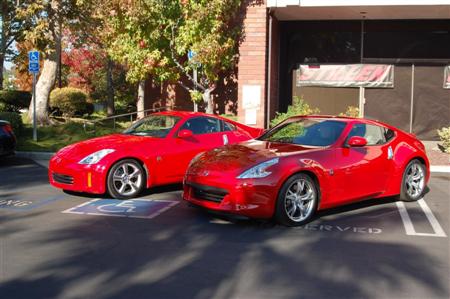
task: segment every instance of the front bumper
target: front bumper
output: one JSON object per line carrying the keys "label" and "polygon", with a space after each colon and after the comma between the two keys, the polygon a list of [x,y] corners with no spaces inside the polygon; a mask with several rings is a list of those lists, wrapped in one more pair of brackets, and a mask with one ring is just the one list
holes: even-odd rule
{"label": "front bumper", "polygon": [[52,186],[65,190],[98,194],[102,194],[106,192],[106,178],[108,170],[106,166],[101,164],[91,165],[81,165],[74,161],[67,161],[55,155],[50,161],[49,166],[49,181]]}
{"label": "front bumper", "polygon": [[254,218],[271,218],[274,213],[278,187],[267,179],[239,179],[226,177],[222,175],[200,176],[188,173],[185,177],[183,189],[183,199],[195,205],[217,212],[222,213],[239,215]]}

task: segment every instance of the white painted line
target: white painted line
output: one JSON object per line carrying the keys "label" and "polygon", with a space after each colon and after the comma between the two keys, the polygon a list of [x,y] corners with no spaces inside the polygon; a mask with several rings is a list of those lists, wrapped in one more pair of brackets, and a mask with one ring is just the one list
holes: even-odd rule
{"label": "white painted line", "polygon": [[421,198],[418,202],[424,212],[430,223],[432,227],[435,232],[436,236],[442,237],[446,237],[446,235],[443,229],[437,220],[435,216],[423,198]]}
{"label": "white painted line", "polygon": [[446,173],[450,173],[450,166],[441,166],[431,165],[430,168],[430,172]]}
{"label": "white painted line", "polygon": [[405,229],[407,235],[418,236],[441,237],[447,237],[447,236],[434,215],[431,210],[426,203],[423,198],[422,198],[417,201],[424,212],[434,231],[434,234],[430,233],[419,233],[415,231],[413,224],[405,206],[404,202],[400,201],[396,202],[400,215],[404,225]]}

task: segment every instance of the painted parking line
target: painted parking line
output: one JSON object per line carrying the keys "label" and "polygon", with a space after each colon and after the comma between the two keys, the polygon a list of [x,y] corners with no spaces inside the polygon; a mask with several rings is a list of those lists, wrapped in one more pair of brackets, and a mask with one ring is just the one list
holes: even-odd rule
{"label": "painted parking line", "polygon": [[0,197],[0,209],[20,211],[28,211],[45,205],[58,200],[64,198],[64,195],[60,195],[51,197],[42,199],[43,198],[37,198],[25,196],[24,198],[18,199],[8,199],[10,198],[2,199]]}
{"label": "painted parking line", "polygon": [[95,199],[66,210],[61,213],[67,213],[85,215],[89,215],[112,216],[116,217],[139,218],[151,219],[157,216],[178,204],[178,201],[166,200],[143,199],[138,199],[127,200],[105,199]]}
{"label": "painted parking line", "polygon": [[403,201],[398,201],[396,202],[400,215],[404,225],[405,229],[407,235],[415,236],[438,237],[448,237],[444,231],[436,218],[427,204],[423,198],[422,198],[417,201],[419,205],[425,214],[425,215],[434,231],[434,233],[422,233],[416,232],[410,217]]}

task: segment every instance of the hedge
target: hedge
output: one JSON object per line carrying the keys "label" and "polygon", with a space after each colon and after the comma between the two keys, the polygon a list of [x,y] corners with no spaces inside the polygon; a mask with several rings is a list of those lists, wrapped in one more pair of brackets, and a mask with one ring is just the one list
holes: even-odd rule
{"label": "hedge", "polygon": [[29,92],[25,91],[9,90],[0,90],[0,111],[18,112],[21,109],[28,108],[30,104],[32,96]]}
{"label": "hedge", "polygon": [[23,128],[23,123],[21,115],[19,113],[11,112],[0,112],[0,120],[4,120],[8,121],[11,125],[16,135],[19,135]]}
{"label": "hedge", "polygon": [[53,90],[50,95],[50,107],[58,109],[64,116],[71,117],[75,115],[79,115],[88,114],[92,113],[93,109],[93,105],[87,102],[88,96],[83,90],[71,87],[67,87],[63,88],[58,88]]}

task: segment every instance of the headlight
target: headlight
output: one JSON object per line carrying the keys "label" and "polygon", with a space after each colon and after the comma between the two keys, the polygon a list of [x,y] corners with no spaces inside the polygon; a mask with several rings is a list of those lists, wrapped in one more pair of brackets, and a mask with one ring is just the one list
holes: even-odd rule
{"label": "headlight", "polygon": [[107,155],[115,151],[114,149],[104,149],[100,150],[87,156],[78,162],[80,164],[84,164],[89,165],[98,163],[99,161]]}
{"label": "headlight", "polygon": [[237,178],[241,179],[256,178],[262,178],[266,177],[272,173],[268,171],[267,170],[266,172],[267,168],[276,164],[279,162],[279,158],[274,158],[270,160],[269,160],[251,168],[247,170],[238,176]]}

